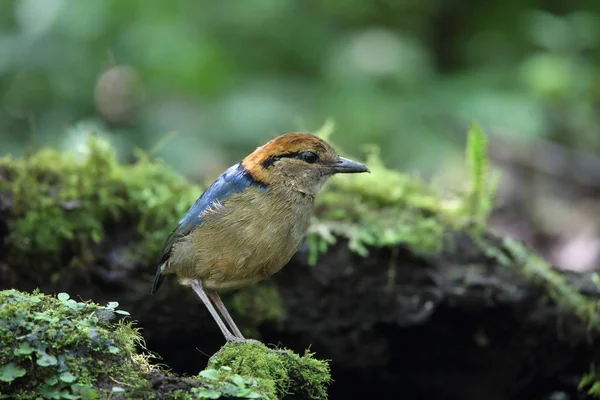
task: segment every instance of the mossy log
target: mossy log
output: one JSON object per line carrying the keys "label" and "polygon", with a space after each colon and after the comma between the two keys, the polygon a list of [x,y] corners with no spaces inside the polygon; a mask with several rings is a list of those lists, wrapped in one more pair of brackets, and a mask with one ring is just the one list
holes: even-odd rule
{"label": "mossy log", "polygon": [[[384,168],[373,155],[367,162],[373,172],[370,176],[335,179],[317,199],[316,216],[308,240],[284,269],[264,283],[224,296],[233,316],[248,335],[301,352],[310,347],[319,359],[330,359],[334,382],[329,391],[330,398],[369,398],[490,399],[544,398],[554,391],[576,396],[578,380],[597,359],[600,293],[590,274],[566,273],[552,267],[517,242],[486,233],[484,221],[486,202],[481,190],[461,197],[448,197],[428,185]],[[120,165],[107,145],[92,139],[88,152],[82,159],[45,149],[24,158],[0,160],[0,287],[54,294],[62,292],[101,304],[117,300],[136,322],[148,348],[162,357],[161,362],[179,372],[197,374],[224,342],[218,329],[192,291],[168,280],[155,296],[149,294],[158,249],[175,222],[201,191],[201,186],[189,185],[159,162],[139,153],[135,164]],[[295,387],[298,398],[321,398],[313,390],[329,381],[325,368],[317,376],[318,385]],[[254,369],[229,353],[228,364],[247,374]],[[155,376],[154,387],[174,385],[172,375],[164,374],[164,379]]]}

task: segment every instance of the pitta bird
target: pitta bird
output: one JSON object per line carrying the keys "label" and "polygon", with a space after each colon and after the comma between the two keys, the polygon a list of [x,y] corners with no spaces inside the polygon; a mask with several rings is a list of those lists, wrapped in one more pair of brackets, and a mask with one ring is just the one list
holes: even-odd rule
{"label": "pitta bird", "polygon": [[166,240],[161,253],[159,263],[151,293],[156,293],[166,275],[176,275],[182,285],[190,285],[212,315],[227,341],[247,341],[236,325],[219,296],[218,291],[232,290],[256,283],[280,271],[297,251],[308,229],[314,205],[315,196],[326,181],[335,174],[371,172],[366,166],[358,162],[339,156],[327,142],[314,135],[306,133],[286,133],[271,140],[225,171],[212,183],[189,209]]}

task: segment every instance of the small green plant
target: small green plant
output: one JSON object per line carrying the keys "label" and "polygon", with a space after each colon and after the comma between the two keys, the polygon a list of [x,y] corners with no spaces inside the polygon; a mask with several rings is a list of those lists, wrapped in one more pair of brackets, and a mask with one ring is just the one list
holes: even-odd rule
{"label": "small green plant", "polygon": [[76,302],[66,293],[60,293],[55,297],[45,296],[36,291],[33,295],[13,290],[0,291],[0,395],[6,398],[33,398],[63,400],[79,399],[84,400],[98,399],[105,391],[120,387],[114,382],[127,382],[126,392],[134,395],[149,388],[147,380],[143,378],[150,368],[144,356],[135,353],[135,346],[142,339],[129,322],[117,321],[115,314],[128,315],[127,311],[117,310],[118,302],[111,302],[104,306],[88,302]]}
{"label": "small green plant", "polygon": [[260,399],[266,397],[258,391],[257,382],[254,378],[244,378],[238,374],[232,372],[232,368],[226,366],[222,366],[217,369],[212,368],[201,371],[198,375],[204,379],[204,386],[191,389],[190,393],[193,399],[217,399],[223,396],[248,399]]}
{"label": "small green plant", "polygon": [[[586,391],[587,394],[596,398],[600,398],[600,373],[597,372],[594,364],[592,362],[589,372],[583,376],[579,383],[578,388],[581,391]],[[594,283],[598,291],[600,292],[600,274],[594,272],[591,277],[592,282]],[[596,310],[600,310],[600,301],[596,301]]]}
{"label": "small green plant", "polygon": [[487,153],[487,139],[480,127],[476,124],[472,123],[469,128],[467,137],[466,154],[467,164],[469,168],[471,185],[467,200],[469,217],[475,228],[479,233],[483,230],[486,224],[487,217],[493,206],[493,198],[499,177],[498,174],[491,175],[491,179],[487,181],[489,164]]}
{"label": "small green plant", "polygon": [[583,376],[579,383],[578,388],[581,391],[585,391],[587,394],[596,398],[600,398],[600,376],[596,370],[595,366],[596,365],[592,364],[588,373]]}

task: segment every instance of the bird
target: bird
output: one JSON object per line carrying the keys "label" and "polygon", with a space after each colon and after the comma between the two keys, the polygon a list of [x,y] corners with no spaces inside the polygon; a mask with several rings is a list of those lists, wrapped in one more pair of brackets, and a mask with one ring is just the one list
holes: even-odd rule
{"label": "bird", "polygon": [[180,284],[190,286],[210,313],[227,342],[253,341],[244,337],[220,298],[219,293],[239,289],[264,280],[281,270],[298,250],[308,230],[314,207],[315,197],[327,180],[336,174],[371,172],[364,164],[339,156],[331,145],[316,135],[303,132],[290,132],[275,137],[226,170],[212,182],[189,209],[166,239],[161,251],[151,294],[155,294],[166,276],[176,276]]}

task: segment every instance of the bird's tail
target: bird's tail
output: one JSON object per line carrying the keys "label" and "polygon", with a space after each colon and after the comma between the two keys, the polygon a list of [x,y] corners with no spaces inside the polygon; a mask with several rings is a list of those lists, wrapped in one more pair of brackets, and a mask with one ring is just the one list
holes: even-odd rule
{"label": "bird's tail", "polygon": [[155,294],[158,290],[160,286],[164,279],[164,275],[162,273],[162,269],[164,264],[160,264],[157,269],[153,285],[151,290],[151,294]]}

